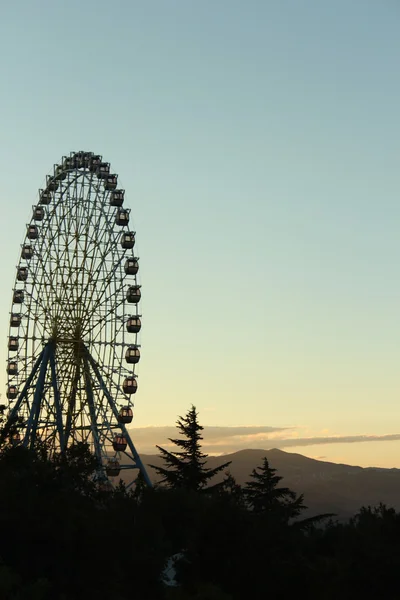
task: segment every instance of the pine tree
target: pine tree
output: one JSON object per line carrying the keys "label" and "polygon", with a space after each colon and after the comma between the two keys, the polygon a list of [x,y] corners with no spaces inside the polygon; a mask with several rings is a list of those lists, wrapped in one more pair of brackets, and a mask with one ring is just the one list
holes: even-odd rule
{"label": "pine tree", "polygon": [[228,494],[229,498],[238,504],[243,504],[244,495],[243,490],[240,484],[238,484],[235,478],[230,471],[226,471],[225,476],[221,484],[220,490],[224,494]]}
{"label": "pine tree", "polygon": [[134,488],[132,494],[133,497],[138,504],[143,500],[143,496],[146,491],[148,488],[148,486],[145,480],[142,470],[139,469],[135,482]]}
{"label": "pine tree", "polygon": [[165,483],[168,487],[176,489],[181,488],[194,491],[198,491],[206,487],[209,481],[218,473],[231,464],[229,462],[215,468],[211,469],[205,466],[208,456],[202,452],[200,443],[202,439],[201,432],[204,428],[198,423],[198,414],[196,409],[193,405],[185,417],[179,417],[177,423],[177,429],[185,437],[177,439],[170,439],[168,440],[182,450],[170,452],[159,446],[157,446],[166,467],[161,467],[150,465],[157,473],[163,477],[160,483]]}
{"label": "pine tree", "polygon": [[0,448],[2,449],[8,446],[12,446],[14,440],[18,437],[19,439],[19,429],[23,424],[23,417],[16,417],[7,420],[4,414],[6,407],[5,405],[0,405]]}
{"label": "pine tree", "polygon": [[306,509],[303,503],[303,495],[297,496],[295,492],[286,487],[277,487],[282,478],[276,474],[276,469],[270,468],[268,460],[265,456],[262,465],[254,469],[251,474],[252,481],[246,482],[244,489],[245,498],[249,506],[257,513],[269,513],[286,522],[290,519],[299,516],[302,510]]}

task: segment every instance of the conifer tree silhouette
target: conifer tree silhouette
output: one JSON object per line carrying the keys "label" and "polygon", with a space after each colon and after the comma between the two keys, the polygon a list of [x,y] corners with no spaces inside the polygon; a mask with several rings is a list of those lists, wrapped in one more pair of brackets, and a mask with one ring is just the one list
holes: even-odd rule
{"label": "conifer tree silhouette", "polygon": [[179,417],[177,423],[177,428],[183,438],[170,439],[168,440],[182,450],[176,451],[168,451],[158,445],[161,457],[165,463],[165,467],[150,465],[163,479],[159,482],[165,484],[169,487],[174,489],[181,488],[194,491],[199,491],[205,488],[209,482],[215,475],[229,466],[229,462],[212,469],[205,467],[208,456],[201,451],[201,442],[202,438],[201,433],[204,428],[198,423],[198,414],[196,409],[193,405],[185,417]]}

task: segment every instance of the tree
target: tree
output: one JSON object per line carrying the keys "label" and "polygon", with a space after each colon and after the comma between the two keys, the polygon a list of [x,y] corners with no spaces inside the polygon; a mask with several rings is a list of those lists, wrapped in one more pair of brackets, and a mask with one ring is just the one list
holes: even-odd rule
{"label": "tree", "polygon": [[134,488],[132,494],[133,497],[137,503],[140,503],[143,499],[144,494],[148,490],[148,486],[145,480],[143,473],[141,469],[139,469],[135,482]]}
{"label": "tree", "polygon": [[225,476],[220,486],[220,491],[222,495],[227,496],[229,500],[241,505],[245,504],[244,503],[244,495],[243,490],[240,484],[238,484],[235,478],[229,470],[225,472]]}
{"label": "tree", "polygon": [[[141,574],[135,584],[135,600],[161,600],[164,594],[160,574],[170,552],[170,547],[157,513],[137,504],[133,496],[121,486],[112,493],[102,490],[93,479],[98,467],[97,461],[86,444],[78,443],[69,447],[65,453],[49,458],[45,447],[25,448],[21,446],[7,446],[0,451],[0,526],[3,541],[0,559],[0,598],[6,600],[78,600],[92,598],[99,600],[128,600],[132,595],[130,575],[135,570]],[[134,544],[128,544],[127,540],[134,540]]]}
{"label": "tree", "polygon": [[[0,450],[13,445],[13,441],[15,441],[19,435],[18,429],[23,423],[23,417],[16,416],[12,419],[7,419],[4,414],[7,407],[3,404],[0,404]],[[1,394],[0,396],[0,403],[1,401]]]}
{"label": "tree", "polygon": [[182,449],[181,451],[174,451],[170,452],[159,446],[157,446],[166,466],[160,467],[154,465],[150,465],[157,473],[163,477],[160,483],[164,483],[171,488],[181,488],[193,491],[198,491],[206,487],[209,481],[218,473],[229,466],[230,462],[211,469],[205,466],[208,456],[202,452],[200,443],[202,439],[201,432],[204,428],[198,423],[198,414],[196,409],[193,405],[185,417],[179,417],[177,423],[177,429],[185,438],[176,439],[168,438],[172,443]]}
{"label": "tree", "polygon": [[262,465],[254,469],[251,474],[252,481],[246,482],[244,489],[245,498],[249,506],[257,513],[272,514],[282,521],[287,522],[292,518],[299,516],[302,510],[306,509],[303,503],[303,495],[297,496],[295,492],[286,487],[277,487],[282,478],[276,474],[276,469],[270,468],[268,460],[265,456]]}

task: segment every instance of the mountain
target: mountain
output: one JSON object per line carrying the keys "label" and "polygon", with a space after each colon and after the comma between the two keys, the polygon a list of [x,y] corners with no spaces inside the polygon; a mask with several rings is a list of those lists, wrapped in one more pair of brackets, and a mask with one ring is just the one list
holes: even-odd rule
{"label": "mountain", "polygon": [[[325,512],[333,512],[341,519],[347,519],[359,510],[361,506],[374,506],[382,503],[400,510],[400,469],[365,468],[321,461],[308,458],[299,454],[291,453],[276,449],[269,450],[244,450],[221,456],[209,456],[208,466],[212,468],[225,462],[232,461],[229,470],[240,484],[248,480],[252,469],[260,465],[264,456],[268,458],[271,467],[276,468],[279,475],[283,477],[282,484],[299,493],[303,493],[308,510],[304,516]],[[148,464],[162,465],[160,458],[155,455],[142,455],[141,457],[149,472],[151,478],[155,483],[158,477]],[[220,474],[219,480],[224,477]],[[219,481],[217,476],[214,481]]]}

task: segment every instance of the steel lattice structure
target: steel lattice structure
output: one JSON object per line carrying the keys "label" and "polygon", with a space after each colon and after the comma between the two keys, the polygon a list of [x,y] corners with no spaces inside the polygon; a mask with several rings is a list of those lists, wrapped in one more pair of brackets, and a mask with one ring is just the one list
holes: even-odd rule
{"label": "steel lattice structure", "polygon": [[133,398],[138,386],[135,368],[140,358],[139,334],[141,323],[138,305],[142,293],[137,281],[138,259],[134,254],[135,232],[130,229],[130,210],[123,207],[125,191],[118,188],[118,175],[110,173],[110,164],[91,152],[72,153],[55,166],[53,174],[47,176],[45,189],[39,190],[39,200],[33,211],[21,252],[13,294],[7,364],[9,418],[14,422],[18,417],[19,427],[13,443],[33,447],[38,439],[46,443],[51,454],[61,451],[74,442],[83,441],[88,443],[102,466],[98,475],[103,479],[118,476],[121,469],[139,468],[150,486],[150,481],[126,427],[133,417]]}

